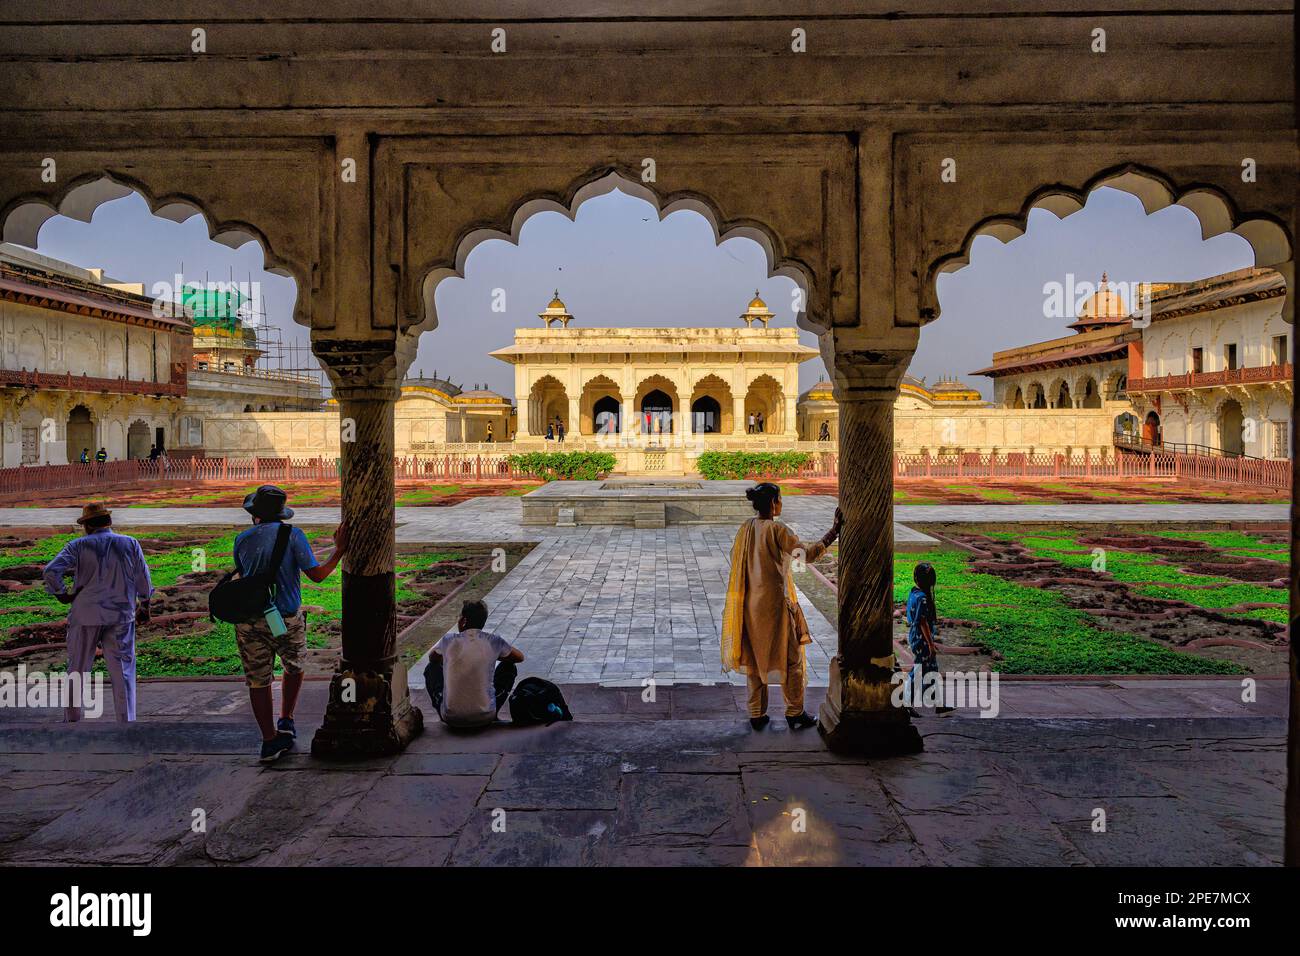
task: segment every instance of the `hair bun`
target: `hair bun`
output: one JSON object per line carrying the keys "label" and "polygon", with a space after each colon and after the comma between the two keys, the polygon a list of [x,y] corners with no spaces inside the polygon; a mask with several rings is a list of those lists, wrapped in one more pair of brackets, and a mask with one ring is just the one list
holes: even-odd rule
{"label": "hair bun", "polygon": [[747,499],[751,502],[755,500],[757,488],[750,487],[752,488],[747,489],[745,493]]}

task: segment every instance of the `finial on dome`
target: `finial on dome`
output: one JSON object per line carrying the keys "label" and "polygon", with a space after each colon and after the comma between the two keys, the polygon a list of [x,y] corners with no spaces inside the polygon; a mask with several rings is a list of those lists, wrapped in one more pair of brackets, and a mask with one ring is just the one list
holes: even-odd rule
{"label": "finial on dome", "polygon": [[560,298],[557,288],[551,301],[543,312],[538,314],[548,329],[554,322],[558,322],[565,328],[573,318]]}

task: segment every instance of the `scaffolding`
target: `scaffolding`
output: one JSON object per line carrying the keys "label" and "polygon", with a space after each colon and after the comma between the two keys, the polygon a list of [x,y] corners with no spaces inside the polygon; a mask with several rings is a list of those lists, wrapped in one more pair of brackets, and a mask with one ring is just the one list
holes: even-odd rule
{"label": "scaffolding", "polygon": [[250,273],[246,285],[235,284],[233,271],[227,284],[213,284],[206,273],[202,287],[187,285],[182,291],[181,302],[193,312],[192,321],[196,332],[204,328],[223,329],[230,335],[240,334],[237,348],[257,352],[251,368],[239,363],[226,363],[226,367],[200,370],[254,377],[276,384],[276,396],[300,409],[317,406],[328,397],[324,373],[308,344],[287,338],[281,328],[270,323],[260,296],[244,293],[255,288]]}

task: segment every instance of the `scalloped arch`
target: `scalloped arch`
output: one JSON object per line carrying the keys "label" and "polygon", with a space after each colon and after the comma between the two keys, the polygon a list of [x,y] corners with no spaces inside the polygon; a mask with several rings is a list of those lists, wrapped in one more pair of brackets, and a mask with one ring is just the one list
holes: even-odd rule
{"label": "scalloped arch", "polygon": [[[1250,244],[1258,267],[1279,267],[1293,260],[1292,243],[1284,226],[1271,216],[1239,212],[1230,196],[1213,186],[1195,183],[1180,188],[1159,171],[1132,163],[1103,170],[1078,189],[1062,184],[1051,184],[1035,190],[1016,213],[991,216],[976,224],[965,236],[958,251],[941,256],[932,263],[928,271],[928,281],[932,286],[939,275],[954,272],[968,265],[972,244],[979,235],[990,235],[1006,243],[1025,234],[1029,212],[1036,208],[1046,209],[1061,219],[1080,210],[1095,189],[1106,186],[1137,196],[1148,216],[1171,205],[1179,205],[1190,210],[1200,222],[1203,241],[1227,232],[1241,236]],[[1290,269],[1282,272],[1289,278]]]}
{"label": "scalloped arch", "polygon": [[[409,330],[417,335],[438,326],[435,290],[440,281],[448,277],[464,278],[468,255],[481,243],[490,239],[503,239],[518,247],[523,224],[536,213],[547,211],[559,212],[572,221],[582,203],[617,190],[645,201],[655,207],[660,221],[677,211],[688,210],[698,213],[709,223],[717,246],[734,238],[747,238],[756,242],[765,253],[768,278],[779,276],[791,279],[802,290],[804,303],[809,302],[813,279],[798,262],[780,257],[781,243],[766,225],[752,220],[727,220],[711,200],[699,194],[681,191],[662,196],[649,186],[629,178],[613,167],[604,166],[576,178],[564,195],[552,193],[522,198],[513,208],[507,224],[473,226],[466,230],[455,243],[454,266],[434,266],[421,279],[422,313],[419,321]],[[801,311],[796,320],[797,326],[813,331],[825,331],[807,318],[806,311]]]}
{"label": "scalloped arch", "polygon": [[781,385],[775,377],[769,373],[764,372],[757,375],[747,383],[746,388],[751,390],[765,381],[778,390],[783,390]]}
{"label": "scalloped arch", "polygon": [[263,252],[263,271],[292,279],[302,289],[302,278],[275,255],[264,233],[251,224],[240,221],[214,221],[199,198],[179,193],[155,195],[145,183],[119,173],[104,172],[75,178],[53,194],[27,193],[16,198],[0,214],[3,229],[0,239],[36,249],[40,228],[51,218],[60,215],[85,223],[91,222],[95,210],[104,203],[138,193],[144,198],[152,215],[181,224],[198,215],[202,215],[211,240],[232,249],[238,249],[250,242],[257,242]]}
{"label": "scalloped arch", "polygon": [[710,387],[719,387],[726,390],[729,394],[731,391],[731,385],[720,376],[712,371],[701,375],[694,380],[691,384],[691,390],[693,394],[706,385]]}
{"label": "scalloped arch", "polygon": [[582,385],[582,390],[585,391],[594,385],[602,389],[611,390],[622,395],[618,385],[610,376],[603,373],[596,373],[584,381]]}

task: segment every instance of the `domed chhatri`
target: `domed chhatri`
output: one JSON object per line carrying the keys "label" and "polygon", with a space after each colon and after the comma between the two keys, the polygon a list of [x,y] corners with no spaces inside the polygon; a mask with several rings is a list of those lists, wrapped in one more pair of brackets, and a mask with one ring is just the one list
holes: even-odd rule
{"label": "domed chhatri", "polygon": [[557,321],[562,327],[566,327],[573,318],[572,314],[568,312],[566,305],[559,297],[558,288],[552,299],[545,310],[538,315],[543,321],[546,327],[550,328]]}
{"label": "domed chhatri", "polygon": [[765,329],[768,325],[769,321],[775,316],[759,295],[758,290],[755,290],[754,298],[750,302],[746,311],[739,318],[745,322],[746,326],[752,328],[755,321],[760,321]]}
{"label": "domed chhatri", "polygon": [[1129,321],[1129,310],[1120,293],[1110,288],[1107,275],[1104,271],[1096,291],[1087,299],[1080,309],[1078,319],[1068,327],[1077,331],[1087,331],[1106,326],[1121,324]]}

